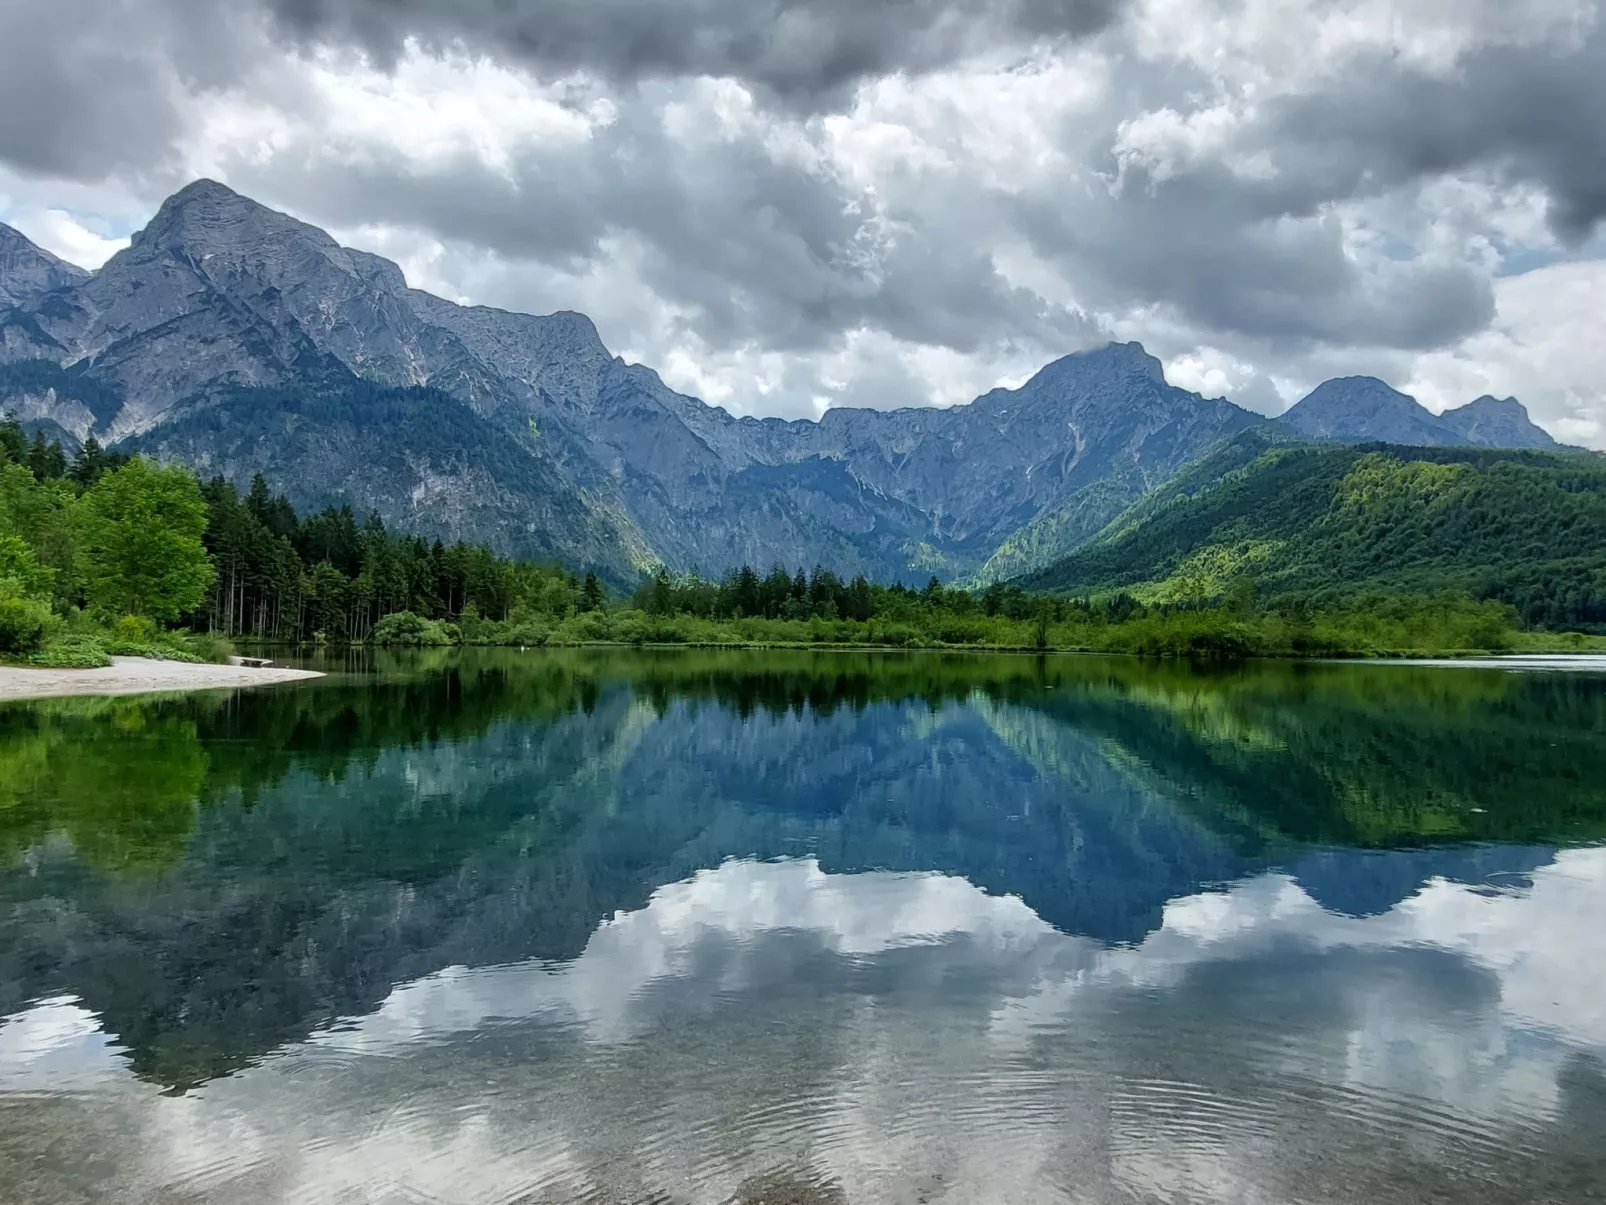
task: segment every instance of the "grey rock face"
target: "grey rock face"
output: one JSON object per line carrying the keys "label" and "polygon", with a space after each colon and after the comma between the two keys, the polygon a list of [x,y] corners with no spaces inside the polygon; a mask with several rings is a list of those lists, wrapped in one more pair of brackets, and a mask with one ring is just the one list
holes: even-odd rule
{"label": "grey rock face", "polygon": [[1439,418],[1442,423],[1458,434],[1463,442],[1475,446],[1544,449],[1559,447],[1556,440],[1532,422],[1524,406],[1514,398],[1498,399],[1485,395],[1464,406],[1444,412]]}
{"label": "grey rock face", "polygon": [[34,303],[53,291],[72,287],[88,279],[90,274],[82,269],[67,263],[36,245],[10,226],[0,223],[0,307],[19,306]]}
{"label": "grey rock face", "polygon": [[1384,442],[1412,446],[1482,446],[1494,448],[1545,448],[1558,446],[1550,436],[1531,422],[1525,409],[1515,398],[1498,401],[1487,396],[1459,409],[1436,416],[1410,397],[1372,377],[1356,377],[1328,380],[1276,420],[1307,437],[1350,443]]}
{"label": "grey rock face", "polygon": [[[668,388],[651,370],[612,357],[589,320],[573,312],[535,316],[456,304],[407,287],[399,268],[206,180],[172,196],[130,246],[93,275],[73,272],[22,288],[0,313],[0,405],[6,393],[4,362],[49,361],[77,374],[30,396],[31,411],[109,441],[118,439],[242,480],[260,468],[303,503],[342,498],[407,527],[605,567],[619,579],[654,561],[716,575],[740,563],[822,565],[885,579],[992,577],[1024,571],[1060,555],[1220,439],[1262,421],[1225,401],[1204,399],[1166,384],[1159,362],[1133,343],[1060,359],[1017,390],[997,390],[964,407],[894,411],[830,410],[820,423],[742,419]],[[26,280],[45,279],[23,248]]]}

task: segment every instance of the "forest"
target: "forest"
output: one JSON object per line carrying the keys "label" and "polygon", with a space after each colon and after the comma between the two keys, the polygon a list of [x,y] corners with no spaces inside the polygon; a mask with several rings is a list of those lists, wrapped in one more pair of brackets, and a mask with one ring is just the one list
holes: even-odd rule
{"label": "forest", "polygon": [[1218,600],[1247,577],[1267,602],[1298,597],[1319,608],[1364,593],[1407,595],[1444,589],[1513,606],[1527,627],[1606,632],[1606,458],[1598,454],[1495,451],[1482,449],[1269,445],[1260,433],[1247,433],[1146,498],[1092,542],[1024,583],[1034,589],[1074,593],[1130,592],[1143,603]]}
{"label": "forest", "polygon": [[[187,469],[104,451],[92,438],[70,458],[58,444],[0,423],[0,657],[48,665],[95,665],[118,653],[207,660],[227,656],[238,644],[515,645],[643,644],[919,647],[1069,650],[1236,658],[1263,655],[1322,656],[1587,648],[1597,643],[1562,629],[1594,616],[1594,596],[1566,586],[1557,599],[1542,594],[1557,562],[1510,565],[1509,580],[1531,583],[1522,614],[1509,598],[1469,589],[1437,589],[1425,578],[1407,589],[1358,576],[1354,589],[1336,589],[1329,569],[1309,571],[1310,589],[1292,590],[1292,570],[1256,577],[1249,557],[1210,578],[1188,568],[1187,533],[1144,541],[1173,579],[1195,573],[1188,589],[1155,590],[1153,583],[1110,576],[1080,591],[1023,588],[1018,582],[963,589],[933,579],[922,589],[844,578],[824,567],[741,567],[715,580],[657,570],[628,597],[612,597],[595,572],[501,557],[483,546],[423,540],[341,506],[302,516],[258,474],[243,493],[221,476],[201,482]],[[1179,495],[1140,528],[1187,519],[1199,500]],[[1591,541],[1596,499],[1580,502],[1580,541]],[[1089,565],[1112,558],[1128,534],[1082,555]],[[1392,528],[1408,527],[1414,515],[1409,496],[1394,505]],[[1293,481],[1283,515],[1309,506]],[[1377,522],[1354,540],[1387,541]],[[1373,488],[1348,475],[1352,494]]]}

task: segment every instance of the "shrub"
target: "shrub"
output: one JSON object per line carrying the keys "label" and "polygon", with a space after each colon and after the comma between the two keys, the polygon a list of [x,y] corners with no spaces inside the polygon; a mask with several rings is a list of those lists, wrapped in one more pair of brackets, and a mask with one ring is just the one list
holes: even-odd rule
{"label": "shrub", "polygon": [[869,638],[872,642],[895,647],[916,647],[925,643],[921,633],[911,625],[902,623],[871,624]]}
{"label": "shrub", "polygon": [[236,652],[235,646],[228,640],[213,633],[198,633],[187,637],[184,642],[188,650],[204,662],[215,664],[227,664]]}
{"label": "shrub", "polygon": [[592,611],[572,616],[564,620],[554,631],[551,638],[554,643],[574,644],[609,640],[614,635],[609,618],[605,613]]}
{"label": "shrub", "polygon": [[130,642],[111,639],[101,641],[100,647],[110,656],[136,657],[154,660],[198,664],[208,660],[180,644],[164,641],[149,643]]}
{"label": "shrub", "polygon": [[29,665],[47,668],[97,668],[109,666],[113,663],[97,639],[83,635],[63,635],[26,659]]}
{"label": "shrub", "polygon": [[134,615],[123,615],[113,624],[110,631],[110,638],[113,642],[135,645],[149,645],[156,639],[158,632],[156,624],[146,617]]}
{"label": "shrub", "polygon": [[458,629],[452,625],[426,619],[410,611],[402,611],[385,616],[375,626],[369,638],[370,643],[382,646],[442,646],[456,643],[459,637]]}
{"label": "shrub", "polygon": [[47,604],[38,600],[14,596],[0,598],[0,654],[30,654],[43,647],[59,625]]}

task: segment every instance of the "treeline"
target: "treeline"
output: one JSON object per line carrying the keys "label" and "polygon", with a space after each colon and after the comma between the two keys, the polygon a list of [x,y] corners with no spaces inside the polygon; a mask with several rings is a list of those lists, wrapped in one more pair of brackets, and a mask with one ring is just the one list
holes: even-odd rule
{"label": "treeline", "polygon": [[191,474],[106,452],[90,438],[70,462],[59,446],[36,435],[29,441],[15,422],[0,423],[0,656],[37,655],[49,645],[48,664],[104,665],[108,652],[150,653],[187,659],[207,659],[224,654],[218,647],[165,634],[164,626],[180,622],[200,603],[215,577],[202,537],[207,521],[207,507]]}
{"label": "treeline", "polygon": [[562,617],[602,609],[608,594],[594,572],[581,577],[563,568],[509,560],[480,545],[450,544],[390,532],[376,514],[359,523],[350,506],[332,507],[304,519],[257,474],[244,497],[226,480],[217,477],[200,487],[210,515],[203,539],[217,567],[216,581],[196,619],[210,629],[235,638],[361,642],[370,638],[385,616],[404,613],[435,622],[507,622],[518,614]]}
{"label": "treeline", "polygon": [[348,506],[302,517],[258,475],[243,496],[221,476],[201,484],[190,471],[107,452],[91,437],[71,459],[58,444],[8,421],[0,424],[0,655],[32,654],[53,641],[64,643],[63,664],[96,663],[107,652],[150,650],[182,656],[198,651],[162,637],[169,626],[231,639],[354,642],[369,640],[385,617],[399,614],[422,624],[432,643],[444,623],[466,622],[488,638],[502,625],[556,621],[604,608],[608,594],[596,576],[499,557],[483,546],[442,544],[390,532],[375,514],[360,523]]}
{"label": "treeline", "polygon": [[68,665],[103,663],[108,652],[214,658],[226,654],[228,640],[397,645],[497,644],[531,646],[595,643],[1065,649],[1182,656],[1327,655],[1585,647],[1576,637],[1526,634],[1510,603],[1456,592],[1357,591],[1315,599],[1266,590],[1237,566],[1226,566],[1217,588],[1162,592],[1120,588],[1071,596],[1033,593],[1014,583],[967,591],[932,579],[922,589],[844,578],[825,568],[741,567],[716,580],[657,572],[628,599],[612,600],[596,574],[502,558],[483,546],[434,542],[390,531],[376,514],[361,520],[346,506],[303,517],[259,475],[243,494],[220,476],[202,484],[188,470],[108,453],[91,439],[70,459],[59,446],[0,423],[0,655]]}
{"label": "treeline", "polygon": [[[1251,581],[1241,578],[1223,599],[1143,602],[1126,592],[1072,598],[1031,593],[1011,584],[977,592],[930,583],[925,589],[837,582],[842,596],[833,597],[830,573],[789,573],[782,569],[760,579],[758,614],[746,615],[738,599],[752,596],[753,571],[743,569],[717,583],[660,575],[637,592],[635,608],[590,618],[593,638],[662,644],[728,645],[749,644],[924,648],[961,647],[1043,651],[1058,650],[1215,658],[1424,654],[1518,649],[1569,651],[1597,645],[1576,636],[1537,636],[1523,631],[1511,606],[1451,592],[1426,595],[1365,594],[1315,607],[1303,599],[1260,600]],[[518,643],[541,643],[539,631],[527,631]]]}
{"label": "treeline", "polygon": [[93,435],[87,438],[71,463],[58,441],[47,441],[42,431],[36,431],[30,440],[16,421],[0,422],[0,465],[15,464],[29,468],[37,481],[66,480],[82,488],[89,488],[105,473],[123,467],[130,458],[124,454],[105,451]]}
{"label": "treeline", "polygon": [[[633,605],[652,616],[687,615],[704,619],[847,620],[866,622],[879,617],[914,619],[935,613],[1027,620],[1042,611],[1062,619],[1068,607],[1090,605],[1028,594],[1021,587],[997,583],[978,593],[946,586],[934,576],[921,591],[901,585],[872,584],[861,574],[848,581],[817,565],[809,572],[777,565],[765,576],[745,565],[714,582],[695,574],[677,578],[662,570],[638,589]],[[1115,599],[1106,604],[1118,611],[1127,610],[1130,601]]]}

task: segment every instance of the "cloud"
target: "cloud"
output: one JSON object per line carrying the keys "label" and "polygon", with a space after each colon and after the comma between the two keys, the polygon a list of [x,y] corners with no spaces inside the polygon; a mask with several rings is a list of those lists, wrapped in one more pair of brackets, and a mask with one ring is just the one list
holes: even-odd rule
{"label": "cloud", "polygon": [[1258,137],[1265,143],[1299,148],[1300,165],[1329,192],[1377,191],[1404,182],[1478,168],[1510,181],[1537,184],[1547,197],[1550,221],[1558,237],[1574,243],[1589,235],[1606,211],[1606,33],[1598,26],[1575,45],[1561,48],[1499,45],[1480,48],[1461,57],[1453,72],[1437,73],[1389,57],[1375,56],[1353,65],[1343,78],[1320,92],[1283,98],[1269,107]]}
{"label": "cloud", "polygon": [[1501,397],[1520,395],[1534,418],[1564,442],[1606,448],[1606,348],[1598,336],[1599,316],[1606,308],[1606,262],[1590,260],[1552,264],[1500,279],[1497,285],[1498,314],[1490,328],[1452,346],[1423,356],[1415,362],[1403,387],[1434,410],[1444,410],[1485,394]]}
{"label": "cloud", "polygon": [[128,237],[112,237],[86,226],[64,210],[52,209],[43,211],[25,211],[7,216],[7,222],[35,243],[69,263],[92,270],[97,269],[114,254],[129,244]]}
{"label": "cloud", "polygon": [[[1451,354],[1473,375],[1510,375],[1512,393],[1546,390],[1545,422],[1606,443],[1583,393],[1554,389],[1527,326],[1512,326],[1503,278],[1572,254],[1594,258],[1587,236],[1606,205],[1603,45],[1598,0],[1341,0],[1315,5],[1247,0],[758,0],[561,0],[540,4],[431,0],[66,0],[47,6],[0,0],[8,31],[0,62],[0,212],[60,210],[84,228],[119,234],[190,176],[208,174],[377,250],[396,250],[424,283],[466,299],[531,310],[586,309],[614,349],[662,369],[670,382],[750,413],[814,415],[822,404],[946,402],[1113,335],[1144,340],[1183,374],[1270,411],[1331,374],[1374,371],[1402,385]],[[1504,335],[1500,363],[1473,361],[1495,331]]]}
{"label": "cloud", "polygon": [[[741,87],[709,81],[644,85],[634,104],[568,95],[566,106],[527,97],[521,111],[535,133],[514,144],[471,145],[468,138],[506,106],[500,70],[464,60],[452,69],[470,97],[481,90],[502,103],[481,107],[460,95],[451,112],[409,121],[402,98],[372,71],[313,72],[313,88],[296,91],[298,109],[271,117],[256,109],[212,108],[204,144],[204,170],[342,230],[425,230],[441,250],[504,277],[499,286],[482,276],[475,290],[438,280],[447,292],[524,309],[587,308],[617,350],[640,346],[649,362],[663,366],[688,344],[701,360],[747,354],[840,357],[863,331],[909,349],[940,348],[965,354],[1028,348],[1037,361],[1097,341],[1100,328],[1074,305],[1048,299],[1007,279],[985,244],[963,245],[963,212],[926,222],[891,211],[828,154],[819,128],[768,120]],[[644,293],[656,302],[650,313],[612,320]],[[277,152],[264,159],[242,150],[271,137]],[[437,71],[428,61],[410,60],[401,73]],[[925,401],[930,395],[911,389],[898,400]],[[798,383],[798,391],[821,392],[819,382]],[[896,359],[882,369],[901,375]]]}
{"label": "cloud", "polygon": [[10,167],[28,172],[82,178],[143,171],[152,155],[164,155],[179,121],[174,85],[165,77],[169,66],[158,48],[141,37],[129,5],[118,0],[103,5],[93,0],[66,0],[50,4],[7,3],[0,11],[6,33],[0,53],[0,155]]}
{"label": "cloud", "polygon": [[360,46],[386,63],[400,59],[412,42],[437,50],[465,46],[474,52],[525,63],[545,74],[588,73],[625,83],[696,76],[737,79],[787,101],[808,104],[839,98],[858,82],[896,73],[930,71],[979,52],[1083,37],[1114,22],[1122,0],[899,0],[895,3],[865,3],[861,0],[684,0],[674,4],[643,0],[523,0],[259,0],[277,30],[296,41]]}

